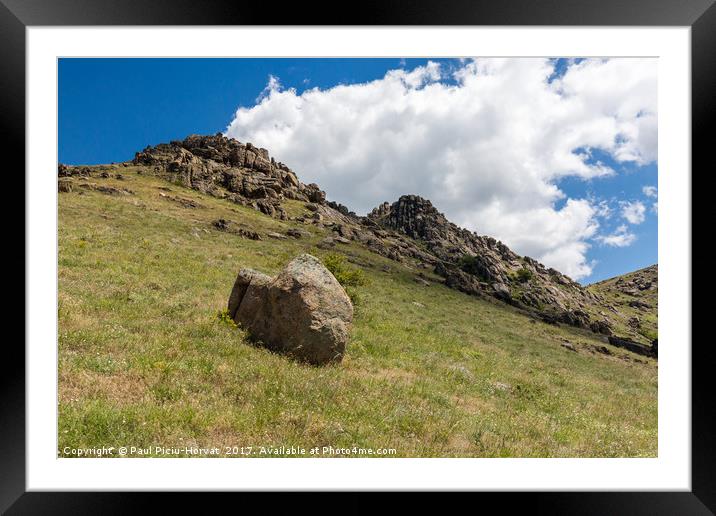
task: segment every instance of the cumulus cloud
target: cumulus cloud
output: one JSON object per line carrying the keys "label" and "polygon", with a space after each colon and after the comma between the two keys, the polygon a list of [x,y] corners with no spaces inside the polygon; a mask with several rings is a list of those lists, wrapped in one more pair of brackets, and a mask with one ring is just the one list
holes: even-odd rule
{"label": "cumulus cloud", "polygon": [[593,148],[608,153],[613,161],[643,164],[656,159],[656,61],[652,59],[591,59],[571,63],[563,73],[557,73],[552,59],[506,59],[457,60],[448,70],[434,62],[412,69],[397,69],[372,82],[306,90],[299,95],[294,89],[282,89],[277,78],[272,78],[255,106],[238,108],[226,135],[267,148],[277,159],[291,166],[304,182],[317,182],[331,198],[363,214],[385,200],[392,201],[409,192],[428,198],[455,223],[501,240],[519,253],[529,255],[578,279],[590,275],[593,265],[587,258],[590,243],[598,234],[600,208],[587,199],[570,199],[558,188],[559,179],[570,176],[586,180],[611,176],[617,171],[593,158]]}
{"label": "cumulus cloud", "polygon": [[622,211],[621,211],[623,218],[627,220],[629,223],[637,225],[645,221],[646,206],[640,201],[625,201],[621,203]]}
{"label": "cumulus cloud", "polygon": [[620,225],[614,233],[607,235],[600,235],[595,238],[605,245],[616,247],[626,247],[632,244],[636,239],[636,234],[629,232],[629,231],[626,225]]}

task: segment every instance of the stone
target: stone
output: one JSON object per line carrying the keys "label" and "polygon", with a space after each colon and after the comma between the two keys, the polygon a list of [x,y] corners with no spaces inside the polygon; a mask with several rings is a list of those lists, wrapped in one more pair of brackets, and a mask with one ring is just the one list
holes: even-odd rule
{"label": "stone", "polygon": [[612,335],[612,330],[611,326],[608,321],[604,320],[598,320],[590,323],[590,328],[594,333],[598,333],[604,335],[608,335],[606,336]]}
{"label": "stone", "polygon": [[[244,268],[239,271],[230,295],[227,309],[232,318],[236,321],[236,316],[239,306],[244,300],[248,303],[247,308],[256,303],[256,299],[261,296],[261,290],[269,284],[271,280],[269,276],[251,269]],[[253,283],[251,296],[246,296],[249,286]]]}
{"label": "stone", "polygon": [[652,306],[647,303],[640,300],[630,300],[628,304],[630,307],[637,308],[642,308],[646,309],[651,308],[651,307]]}
{"label": "stone", "polygon": [[65,180],[61,179],[59,180],[58,181],[58,192],[63,192],[67,193],[72,192],[72,182],[68,180]]}
{"label": "stone", "polygon": [[173,196],[165,194],[160,191],[159,196],[167,200],[171,201],[185,208],[203,208],[204,206],[191,199],[189,199],[177,196]]}
{"label": "stone", "polygon": [[613,346],[623,348],[635,353],[645,356],[651,356],[655,357],[654,350],[653,346],[647,346],[630,340],[626,338],[614,336],[609,336],[608,339],[609,343]]}
{"label": "stone", "polygon": [[318,248],[323,249],[331,249],[335,247],[335,242],[333,238],[329,237],[322,239],[317,245]]}
{"label": "stone", "polygon": [[561,346],[570,351],[577,352],[577,351],[573,344],[569,342],[563,342],[565,343],[561,343]]}
{"label": "stone", "polygon": [[493,291],[493,296],[503,301],[507,302],[511,302],[512,298],[510,290],[505,284],[501,283],[496,283],[492,285]]}
{"label": "stone", "polygon": [[317,203],[321,204],[325,203],[326,195],[314,182],[310,184],[306,185],[305,190],[306,195],[309,201],[313,203]]}
{"label": "stone", "polygon": [[246,239],[257,240],[261,240],[260,234],[254,231],[240,227],[236,222],[221,218],[212,222],[212,226],[218,230],[234,234]]}
{"label": "stone", "polygon": [[234,321],[249,332],[251,338],[271,350],[316,365],[335,363],[342,360],[349,337],[353,316],[353,306],[344,289],[320,261],[312,255],[302,254],[295,258],[274,278],[250,269],[240,269],[228,302],[228,310]]}
{"label": "stone", "polygon": [[89,190],[96,191],[104,194],[111,195],[132,195],[135,193],[128,189],[120,189],[112,187],[102,185],[98,185],[94,183],[80,183],[79,187]]}
{"label": "stone", "polygon": [[606,355],[612,355],[613,353],[606,347],[607,346],[590,344],[589,349],[590,351]]}

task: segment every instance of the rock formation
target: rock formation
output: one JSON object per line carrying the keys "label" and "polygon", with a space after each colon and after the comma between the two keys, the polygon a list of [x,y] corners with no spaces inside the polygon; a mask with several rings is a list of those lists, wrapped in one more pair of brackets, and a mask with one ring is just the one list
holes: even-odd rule
{"label": "rock formation", "polygon": [[270,157],[266,149],[256,147],[250,143],[241,143],[234,139],[225,137],[220,133],[213,136],[192,135],[182,140],[146,148],[134,156],[133,164],[152,167],[154,172],[173,182],[222,198],[226,198],[240,204],[249,206],[275,218],[286,219],[286,214],[281,204],[282,199],[293,199],[322,204],[327,200],[325,194],[316,184],[304,184],[299,181],[295,173],[286,166]]}
{"label": "rock formation", "polygon": [[487,236],[480,236],[451,222],[427,200],[415,195],[404,195],[392,204],[384,203],[369,213],[368,218],[382,227],[396,231],[423,242],[428,250],[436,259],[435,272],[445,278],[446,285],[470,294],[487,294],[511,304],[538,311],[550,320],[587,328],[590,324],[590,317],[584,310],[585,306],[595,301],[594,295],[566,276],[551,268],[547,268],[532,258],[519,256],[498,240]]}
{"label": "rock formation", "polygon": [[341,361],[348,338],[353,316],[353,307],[349,298],[339,283],[317,258],[307,254],[303,254],[294,259],[274,278],[250,269],[240,269],[228,302],[228,311],[235,322],[248,331],[253,338],[269,349],[315,365],[319,365]]}

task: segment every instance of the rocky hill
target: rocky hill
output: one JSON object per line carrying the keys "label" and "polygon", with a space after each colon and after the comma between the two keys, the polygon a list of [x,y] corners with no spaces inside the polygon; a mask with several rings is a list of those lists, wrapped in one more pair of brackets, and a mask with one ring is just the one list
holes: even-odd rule
{"label": "rocky hill", "polygon": [[610,318],[617,333],[637,342],[651,342],[658,337],[658,265],[651,266],[590,285],[587,289],[597,295],[601,303],[606,309],[606,314]]}
{"label": "rocky hill", "polygon": [[546,321],[561,322],[576,326],[588,327],[593,323],[585,309],[598,300],[593,294],[555,269],[547,268],[532,258],[519,256],[501,242],[487,236],[481,236],[453,224],[426,199],[408,194],[392,204],[384,203],[369,214],[368,218],[383,226],[423,242],[430,254],[435,257],[435,272],[444,278],[447,285],[468,293],[477,295],[488,294],[514,305],[536,310]]}
{"label": "rocky hill", "polygon": [[299,181],[295,173],[282,163],[278,163],[270,157],[266,149],[254,147],[251,143],[244,144],[218,134],[213,136],[192,135],[182,140],[147,148],[136,154],[133,163],[153,167],[155,172],[169,180],[221,198],[227,198],[237,203],[255,208],[270,216],[285,219],[286,215],[281,203],[282,198],[324,203],[326,195],[314,184],[305,185]]}
{"label": "rocky hill", "polygon": [[[117,168],[132,166],[176,184],[248,207],[279,220],[289,220],[312,226],[326,234],[318,246],[325,249],[353,242],[415,271],[415,281],[426,285],[436,282],[472,295],[499,300],[531,316],[552,324],[563,324],[586,329],[604,336],[617,335],[646,345],[656,338],[656,266],[586,288],[553,268],[548,268],[530,257],[518,255],[501,242],[488,236],[481,236],[453,224],[427,200],[414,195],[405,195],[392,203],[385,202],[364,217],[358,216],[346,207],[328,200],[318,185],[302,183],[295,172],[270,156],[268,150],[218,134],[213,136],[190,136],[182,140],[145,148],[130,162],[119,164]],[[107,174],[99,168],[59,165],[60,177],[86,177]],[[286,207],[286,200],[304,202],[302,211],[290,213]],[[292,230],[290,237],[301,238],[301,230]],[[228,227],[226,221],[217,221],[217,227]],[[84,188],[102,188],[87,183]]]}

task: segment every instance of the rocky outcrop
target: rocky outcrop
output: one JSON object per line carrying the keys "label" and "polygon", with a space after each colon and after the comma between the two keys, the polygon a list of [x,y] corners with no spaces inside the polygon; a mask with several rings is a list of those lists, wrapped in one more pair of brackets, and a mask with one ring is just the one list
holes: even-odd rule
{"label": "rocky outcrop", "polygon": [[619,347],[641,355],[656,358],[658,357],[658,345],[656,340],[652,342],[652,346],[647,346],[627,339],[614,336],[610,336],[608,339],[610,344],[616,347]]}
{"label": "rocky outcrop", "polygon": [[492,238],[477,235],[452,223],[427,200],[415,195],[404,195],[392,204],[384,203],[368,214],[368,218],[382,227],[395,230],[412,238],[425,242],[427,247],[438,259],[448,262],[454,262],[456,257],[468,255],[479,256],[483,263],[485,280],[506,282],[507,278],[503,276],[499,262],[515,260],[520,257],[503,244]]}
{"label": "rocky outcrop", "polygon": [[[553,269],[546,267],[530,257],[522,257],[513,252],[503,243],[491,237],[477,235],[452,223],[427,200],[415,195],[404,195],[392,204],[384,203],[372,211],[367,218],[381,228],[389,229],[424,243],[427,250],[434,258],[435,272],[444,278],[446,285],[473,295],[489,295],[508,303],[526,308],[551,321],[587,328],[592,325],[589,315],[583,310],[584,306],[595,301],[594,295],[566,276]],[[605,333],[604,325],[595,324],[596,332]],[[395,249],[401,255],[401,249],[398,245]]]}
{"label": "rocky outcrop", "polygon": [[252,338],[269,349],[315,365],[341,362],[345,350],[353,317],[353,307],[349,298],[339,283],[317,258],[304,253],[293,260],[274,278],[250,269],[240,269],[228,302],[228,311],[235,322],[248,331]]}
{"label": "rocky outcrop", "polygon": [[212,226],[217,230],[237,235],[243,238],[254,240],[262,240],[260,234],[255,231],[245,228],[234,222],[226,219],[221,218],[212,222]]}
{"label": "rocky outcrop", "polygon": [[250,143],[241,143],[232,138],[227,138],[220,133],[213,136],[192,135],[182,140],[146,148],[136,154],[133,163],[150,167],[157,174],[188,187],[253,208],[274,218],[287,219],[286,213],[280,203],[284,198],[322,204],[326,203],[326,194],[315,184],[304,184],[299,181],[295,173],[285,165],[270,157],[266,149],[256,147]]}
{"label": "rocky outcrop", "polygon": [[59,179],[58,182],[58,192],[62,193],[63,192],[67,193],[72,192],[72,182],[69,181],[65,179]]}

